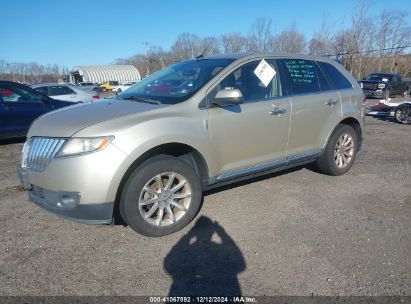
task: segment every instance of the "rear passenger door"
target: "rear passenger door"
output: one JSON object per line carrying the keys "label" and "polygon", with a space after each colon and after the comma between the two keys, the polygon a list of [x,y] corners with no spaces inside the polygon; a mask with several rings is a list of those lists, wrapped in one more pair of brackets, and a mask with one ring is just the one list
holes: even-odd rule
{"label": "rear passenger door", "polygon": [[340,96],[337,90],[335,90],[323,74],[315,61],[302,59],[281,59],[280,61],[290,98],[291,102],[291,125],[289,139],[287,156],[289,160],[299,159],[299,158],[315,156],[321,152],[326,139],[332,129],[334,128],[336,120],[340,119],[341,115],[341,105]]}
{"label": "rear passenger door", "polygon": [[[362,108],[363,104],[363,93],[359,86],[355,89],[350,81],[335,67],[331,64],[326,62],[318,62],[318,65],[333,87],[338,90],[339,94],[340,94],[341,108],[342,113],[346,116],[350,116],[355,117],[359,120],[361,119]],[[348,77],[348,72],[344,71],[342,72],[347,73]]]}

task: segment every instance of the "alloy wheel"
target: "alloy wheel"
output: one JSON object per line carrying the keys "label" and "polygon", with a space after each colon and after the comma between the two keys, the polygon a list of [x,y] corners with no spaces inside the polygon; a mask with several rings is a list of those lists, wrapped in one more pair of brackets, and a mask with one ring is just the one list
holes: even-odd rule
{"label": "alloy wheel", "polygon": [[191,201],[191,185],[184,176],[174,172],[165,172],[152,177],[144,186],[140,194],[138,204],[140,214],[145,221],[151,225],[161,227],[172,225],[182,219],[190,207]]}
{"label": "alloy wheel", "polygon": [[342,135],[341,135],[337,142],[335,146],[334,153],[334,159],[335,163],[338,168],[344,168],[348,166],[351,162],[354,154],[354,142],[353,138],[350,134],[346,133]]}

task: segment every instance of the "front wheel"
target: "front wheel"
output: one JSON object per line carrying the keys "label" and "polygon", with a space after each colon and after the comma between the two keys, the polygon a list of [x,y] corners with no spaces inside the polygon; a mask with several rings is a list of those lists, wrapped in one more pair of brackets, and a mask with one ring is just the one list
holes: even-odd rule
{"label": "front wheel", "polygon": [[398,106],[394,114],[394,116],[397,122],[404,124],[411,124],[411,105],[405,105],[401,106]]}
{"label": "front wheel", "polygon": [[156,237],[170,234],[179,230],[189,224],[201,207],[202,191],[199,175],[186,163],[178,158],[164,155],[152,158],[143,163],[135,169],[129,177],[124,187],[122,192],[119,206],[121,215],[127,224],[137,232],[143,235]]}
{"label": "front wheel", "polygon": [[353,164],[358,150],[358,136],[354,129],[350,126],[341,124],[336,127],[330,138],[326,147],[321,156],[317,161],[317,165],[320,171],[326,174],[335,176],[342,175],[349,171]]}

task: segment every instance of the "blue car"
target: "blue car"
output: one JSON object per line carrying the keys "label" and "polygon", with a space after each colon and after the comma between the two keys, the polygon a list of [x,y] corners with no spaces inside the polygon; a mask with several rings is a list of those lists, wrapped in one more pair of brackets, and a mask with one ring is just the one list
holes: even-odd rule
{"label": "blue car", "polygon": [[63,107],[73,105],[73,102],[67,102],[53,99],[25,85],[8,81],[0,81],[0,139],[4,139],[16,137],[24,137],[34,119],[50,111]]}

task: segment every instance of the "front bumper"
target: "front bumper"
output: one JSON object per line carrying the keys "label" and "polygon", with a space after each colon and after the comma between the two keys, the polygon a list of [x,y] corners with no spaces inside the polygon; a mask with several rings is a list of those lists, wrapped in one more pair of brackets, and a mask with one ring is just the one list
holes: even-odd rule
{"label": "front bumper", "polygon": [[[62,198],[61,194],[46,190],[41,188],[36,187],[28,190],[28,198],[37,205],[50,212],[66,219],[77,222],[87,224],[111,224],[113,220],[113,213],[114,203],[86,204],[80,204],[72,209],[70,209],[59,207],[60,199],[54,200],[47,199],[47,196]],[[49,195],[42,195],[38,192],[45,192]]]}
{"label": "front bumper", "polygon": [[385,91],[378,89],[380,90],[371,90],[363,89],[363,91],[364,95],[368,98],[374,97],[375,98],[384,98],[385,96]]}
{"label": "front bumper", "polygon": [[113,220],[114,203],[119,185],[124,174],[132,161],[120,150],[111,143],[107,148],[101,151],[84,155],[53,159],[48,165],[43,172],[34,172],[26,169],[19,166],[17,169],[20,181],[23,187],[27,190],[28,194],[29,200],[48,211],[64,218],[81,223],[94,224],[110,224]]}
{"label": "front bumper", "polygon": [[80,193],[76,192],[52,191],[30,184],[28,177],[28,171],[18,167],[17,169],[19,178],[23,188],[27,191],[30,202],[31,201],[42,208],[52,213],[69,220],[86,224],[111,224],[113,220],[114,201],[110,203],[88,204],[79,204],[80,200]]}

